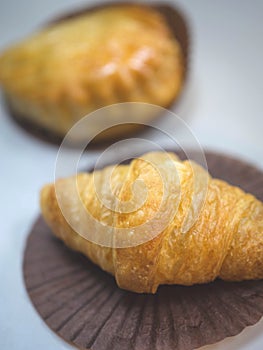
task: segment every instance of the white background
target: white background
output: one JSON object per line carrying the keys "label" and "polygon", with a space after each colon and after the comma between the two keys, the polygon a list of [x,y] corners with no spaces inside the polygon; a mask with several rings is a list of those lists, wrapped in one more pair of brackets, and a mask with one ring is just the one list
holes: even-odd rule
{"label": "white background", "polygon": [[[192,45],[190,79],[177,113],[186,120],[203,146],[215,150],[238,156],[263,168],[263,117],[262,113],[263,101],[263,0],[234,0],[189,0],[177,1],[188,16],[191,25]],[[1,192],[0,210],[1,216],[0,253],[0,348],[5,350],[22,349],[36,349],[40,350],[69,348],[70,347],[51,332],[40,319],[29,301],[23,285],[22,272],[22,259],[25,240],[31,225],[39,212],[38,201],[39,190],[44,183],[52,181],[57,148],[37,140],[27,134],[10,120],[1,104],[0,108]],[[87,2],[70,0],[47,0],[43,1],[29,0],[0,0],[0,49],[30,33],[48,18],[62,11]],[[254,326],[248,328],[238,336],[206,348],[215,349],[261,350],[263,346],[263,321]],[[94,152],[88,154],[88,161],[93,162],[96,156]]]}

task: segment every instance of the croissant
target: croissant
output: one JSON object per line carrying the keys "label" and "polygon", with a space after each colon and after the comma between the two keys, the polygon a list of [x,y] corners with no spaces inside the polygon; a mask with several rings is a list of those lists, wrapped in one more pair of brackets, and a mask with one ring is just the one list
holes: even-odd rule
{"label": "croissant", "polygon": [[[71,248],[84,254],[93,262],[114,276],[119,287],[128,290],[140,293],[155,293],[160,284],[171,284],[190,285],[210,282],[218,278],[228,281],[237,281],[263,278],[263,204],[252,195],[244,192],[239,188],[217,179],[211,178],[207,171],[192,161],[180,161],[174,153],[158,152],[151,152],[133,160],[129,165],[110,166],[102,170],[91,173],[81,173],[76,176],[58,180],[53,184],[46,185],[42,190],[40,199],[43,217],[55,235]],[[88,211],[91,220],[86,220],[85,215]]]}
{"label": "croissant", "polygon": [[[106,6],[54,23],[4,51],[0,56],[0,82],[9,105],[20,121],[28,122],[58,137],[63,137],[77,121],[86,115],[104,106],[122,102],[143,102],[168,107],[179,94],[184,80],[184,62],[181,47],[178,41],[174,36],[164,16],[158,11],[147,5],[129,4],[119,4],[114,6]],[[125,122],[124,116],[118,120],[116,116],[113,122]],[[108,132],[108,137],[113,137],[112,130]],[[91,120],[89,128],[94,128]],[[127,127],[121,126],[126,132]],[[118,133],[122,134],[120,127]],[[142,118],[141,122],[147,122]]]}

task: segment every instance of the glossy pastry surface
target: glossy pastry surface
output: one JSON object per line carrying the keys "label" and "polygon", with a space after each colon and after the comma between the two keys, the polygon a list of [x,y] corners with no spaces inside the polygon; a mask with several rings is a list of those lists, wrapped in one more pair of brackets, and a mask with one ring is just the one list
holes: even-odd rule
{"label": "glossy pastry surface", "polygon": [[[41,192],[41,207],[44,218],[56,236],[62,240],[71,248],[84,254],[103,269],[114,275],[119,286],[125,289],[137,292],[155,293],[160,284],[174,284],[189,285],[210,282],[218,277],[224,280],[235,281],[263,278],[263,204],[253,196],[223,181],[211,178],[205,170],[191,161],[181,161],[173,154],[157,152],[147,154],[135,160],[129,165],[110,167],[92,174],[84,173],[70,178],[58,180],[56,185],[46,185]],[[100,229],[92,233],[94,238],[92,242],[83,235],[76,232],[75,228],[90,232],[81,213],[81,205],[98,222],[102,224]],[[107,226],[114,242],[123,239],[130,243],[130,236],[134,236],[140,244],[123,247],[111,245],[104,246],[95,242],[104,233]],[[171,214],[165,226],[160,225],[167,212]],[[71,189],[77,184],[81,201]],[[122,237],[117,236],[119,229],[126,229],[126,236]],[[150,230],[139,230],[146,223],[150,223]],[[134,210],[130,210],[129,204],[135,205]],[[61,212],[61,204],[67,209]],[[142,184],[148,189],[145,193]],[[124,202],[125,206],[119,210]]]}
{"label": "glossy pastry surface", "polygon": [[133,5],[120,5],[98,10],[56,23],[30,37],[5,51],[0,57],[0,83],[13,110],[23,118],[27,119],[59,135],[63,135],[71,128],[74,123],[87,114],[103,106],[121,102],[146,102],[166,107],[175,99],[181,89],[184,71],[182,55],[179,44],[172,34],[163,16],[155,10],[147,6]]}

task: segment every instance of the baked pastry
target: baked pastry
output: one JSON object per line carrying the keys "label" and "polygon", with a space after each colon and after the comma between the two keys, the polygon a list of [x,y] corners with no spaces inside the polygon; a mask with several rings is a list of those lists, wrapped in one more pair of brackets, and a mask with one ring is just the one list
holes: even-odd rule
{"label": "baked pastry", "polygon": [[[54,184],[46,185],[41,191],[41,205],[43,217],[56,236],[71,248],[82,253],[103,269],[115,276],[118,285],[122,288],[141,293],[155,293],[160,284],[173,284],[190,285],[209,282],[219,278],[228,281],[237,281],[263,278],[263,204],[253,196],[223,181],[211,178],[204,169],[191,161],[180,161],[173,153],[153,152],[134,160],[128,165],[120,165],[116,167],[109,167],[93,173],[83,173],[73,177],[59,180]],[[96,232],[89,232],[93,229],[84,218],[82,210],[88,213],[98,225]],[[111,244],[102,245],[105,233],[111,235]],[[73,192],[76,185],[78,192]],[[165,219],[166,213],[171,213]],[[103,232],[101,241],[99,235]],[[147,196],[144,191],[147,187]]]}
{"label": "baked pastry", "polygon": [[[63,137],[76,122],[89,113],[107,105],[123,102],[144,102],[159,105],[163,107],[168,107],[178,95],[182,85],[184,73],[184,65],[181,48],[168,25],[163,15],[156,10],[146,5],[121,4],[113,6],[101,7],[95,10],[51,24],[46,28],[5,51],[0,57],[0,82],[12,111],[23,120],[29,121],[57,135]],[[115,115],[114,122],[124,122],[122,115],[119,121]],[[122,131],[119,126],[118,133]]]}

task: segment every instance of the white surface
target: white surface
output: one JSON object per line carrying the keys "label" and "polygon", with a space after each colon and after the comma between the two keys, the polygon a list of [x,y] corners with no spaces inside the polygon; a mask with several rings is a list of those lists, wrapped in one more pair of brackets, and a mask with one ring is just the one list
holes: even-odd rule
{"label": "white surface", "polygon": [[[201,0],[178,1],[192,22],[192,63],[191,76],[186,93],[178,111],[178,115],[185,118],[203,146],[233,154],[252,162],[263,168],[263,121],[262,110],[263,76],[262,64],[263,60],[263,26],[262,22],[263,4],[261,0],[256,1],[224,0],[219,1]],[[2,107],[0,113],[1,122],[0,137],[1,163],[1,200],[0,204],[1,222],[0,251],[0,274],[1,278],[0,295],[0,348],[5,350],[24,349],[64,349],[69,347],[51,332],[40,319],[28,299],[23,285],[22,272],[22,255],[26,237],[30,227],[39,211],[38,204],[38,192],[43,184],[52,180],[57,149],[31,137],[13,123],[7,116]],[[50,16],[63,10],[85,2],[70,0],[47,0],[43,1],[29,0],[2,0],[0,6],[0,44],[1,48],[29,33]],[[205,348],[212,350],[218,349],[261,350],[263,346],[263,321],[255,326],[248,328],[238,336]],[[94,161],[96,154],[89,153],[88,157]]]}

